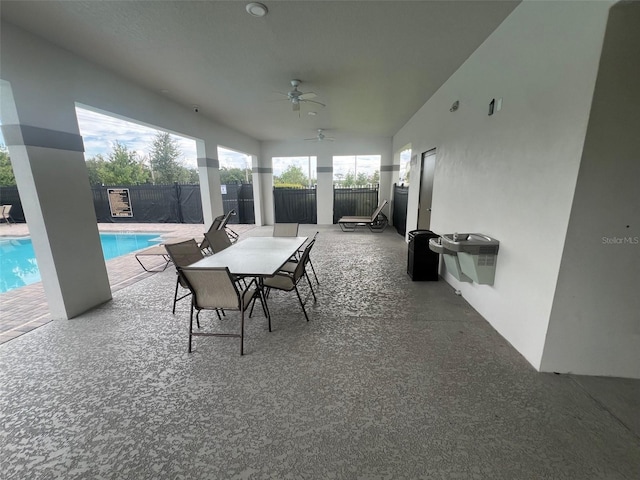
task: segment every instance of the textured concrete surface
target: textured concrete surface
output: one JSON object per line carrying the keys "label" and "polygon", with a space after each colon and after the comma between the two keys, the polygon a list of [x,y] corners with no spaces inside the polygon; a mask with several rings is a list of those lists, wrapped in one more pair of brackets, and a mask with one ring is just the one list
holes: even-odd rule
{"label": "textured concrete surface", "polygon": [[[248,321],[244,358],[239,356],[236,338],[195,338],[193,354],[187,354],[188,303],[181,301],[175,316],[170,313],[175,274],[169,269],[115,293],[113,301],[74,320],[55,321],[0,346],[0,413],[2,417],[0,478],[233,479],[640,479],[640,438],[626,420],[638,411],[637,381],[580,382],[581,378],[538,373],[445,282],[411,282],[406,273],[406,244],[394,231],[341,233],[337,226],[316,228],[321,231],[311,256],[321,281],[317,304],[308,303],[310,322],[306,322],[294,294],[274,292],[269,300],[273,321],[272,334],[261,311]],[[221,321],[204,312],[202,328],[237,329],[237,317],[230,313]],[[623,402],[599,396],[601,387],[610,392],[613,384],[625,390]],[[260,227],[247,234],[269,235],[269,227]],[[316,226],[302,226],[301,234],[313,234]]]}

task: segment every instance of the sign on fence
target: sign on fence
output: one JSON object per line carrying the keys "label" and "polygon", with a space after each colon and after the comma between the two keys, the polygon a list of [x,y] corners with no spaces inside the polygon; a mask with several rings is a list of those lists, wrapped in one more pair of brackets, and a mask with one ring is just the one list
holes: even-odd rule
{"label": "sign on fence", "polygon": [[125,217],[133,217],[133,215],[129,193],[129,189],[125,188],[109,188],[107,191],[111,214],[112,217],[122,218]]}

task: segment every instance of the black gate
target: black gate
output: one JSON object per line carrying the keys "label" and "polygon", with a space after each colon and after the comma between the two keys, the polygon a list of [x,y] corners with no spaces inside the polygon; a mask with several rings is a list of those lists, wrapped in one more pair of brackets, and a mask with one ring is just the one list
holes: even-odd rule
{"label": "black gate", "polygon": [[394,184],[393,219],[393,224],[399,234],[404,236],[406,232],[406,221],[407,215],[408,195],[409,187],[407,186]]}
{"label": "black gate", "polygon": [[336,224],[341,217],[348,216],[369,216],[374,212],[378,205],[378,191],[379,187],[378,184],[364,187],[341,187],[334,185],[334,194],[333,223]]}
{"label": "black gate", "polygon": [[315,188],[278,188],[274,187],[274,199],[275,223],[286,223],[317,224],[317,197]]}

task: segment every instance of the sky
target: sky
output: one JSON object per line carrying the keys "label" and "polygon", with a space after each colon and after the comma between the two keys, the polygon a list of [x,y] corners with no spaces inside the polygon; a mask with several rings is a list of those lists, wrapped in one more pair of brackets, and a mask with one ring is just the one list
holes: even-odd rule
{"label": "sky", "polygon": [[[140,157],[149,155],[152,143],[159,130],[139,124],[80,108],[76,108],[79,128],[83,139],[85,151],[85,159],[90,159],[99,154],[107,157],[116,141],[127,146],[128,150],[137,152]],[[186,168],[197,168],[197,154],[195,140],[177,135],[171,134],[171,138],[176,141],[182,154],[179,160]],[[222,167],[233,168],[244,168],[250,164],[250,157],[244,154],[223,148],[218,148],[218,158]],[[4,145],[4,140],[0,129],[0,144]]]}
{"label": "sky", "polygon": [[[77,107],[76,110],[80,132],[83,138],[85,150],[85,159],[90,159],[100,154],[107,158],[116,141],[127,146],[128,150],[136,152],[141,158],[149,155],[154,138],[159,130],[150,127],[101,114],[90,110]],[[339,180],[350,171],[356,173],[362,172],[369,175],[380,169],[380,155],[362,155],[358,156],[335,156],[333,160],[334,172],[334,180]],[[316,157],[278,157],[273,159],[273,174],[279,176],[291,164],[298,165],[306,172],[310,170],[315,179],[316,163]],[[195,140],[170,133],[171,138],[175,140],[182,154],[180,161],[186,168],[197,168],[197,153]],[[249,155],[218,147],[218,158],[221,167],[230,168],[251,168],[251,160]],[[4,143],[0,130],[0,145]]]}

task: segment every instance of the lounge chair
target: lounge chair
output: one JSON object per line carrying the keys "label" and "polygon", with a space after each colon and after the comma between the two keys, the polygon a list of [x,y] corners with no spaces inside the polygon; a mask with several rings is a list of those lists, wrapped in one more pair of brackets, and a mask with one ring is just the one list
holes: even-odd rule
{"label": "lounge chair", "polygon": [[230,217],[236,215],[235,209],[232,209],[224,216],[218,230],[224,230],[228,235],[231,242],[234,243],[239,239],[239,235],[228,226],[228,222]]}
{"label": "lounge chair", "polygon": [[[150,272],[163,272],[171,262],[171,259],[164,245],[156,245],[141,251],[135,254],[135,258],[145,271]],[[148,262],[152,264],[150,265],[145,264],[141,259],[145,257],[151,257],[151,259],[161,260],[162,263],[154,262]]]}
{"label": "lounge chair", "polygon": [[206,237],[206,234],[220,230],[225,231],[233,244],[238,239],[239,235],[228,227],[226,226],[230,216],[235,214],[235,210],[232,210],[225,215],[221,215],[215,218],[208,230],[205,234],[205,237],[201,243],[200,248],[204,254],[209,254],[213,253],[210,247],[209,241]]}
{"label": "lounge chair", "polygon": [[10,205],[2,205],[1,210],[1,214],[2,218],[7,224],[16,223],[14,219],[12,217],[10,213],[12,208],[12,205],[8,204]]}
{"label": "lounge chair", "polygon": [[362,216],[346,216],[339,219],[338,223],[343,232],[354,232],[357,226],[366,226],[373,232],[379,233],[385,230],[388,224],[388,220],[382,211],[384,207],[389,203],[385,199],[375,210],[370,217]]}

